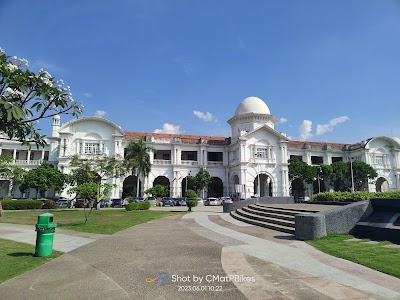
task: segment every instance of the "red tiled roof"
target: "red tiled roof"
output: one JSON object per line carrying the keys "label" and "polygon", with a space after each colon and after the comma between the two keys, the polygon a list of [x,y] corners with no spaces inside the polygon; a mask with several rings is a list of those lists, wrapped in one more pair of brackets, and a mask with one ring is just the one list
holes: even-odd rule
{"label": "red tiled roof", "polygon": [[341,149],[345,147],[348,144],[335,143],[323,142],[319,142],[299,141],[294,141],[292,140],[288,142],[289,147],[300,148],[304,146],[305,144],[308,145],[312,148],[317,149],[321,149],[328,145],[332,147],[333,148]]}
{"label": "red tiled roof", "polygon": [[211,136],[190,135],[180,134],[172,134],[141,132],[125,132],[125,136],[123,137],[127,140],[130,140],[137,139],[142,137],[151,136],[155,138],[156,139],[169,139],[176,138],[176,137],[180,138],[182,143],[190,144],[194,144],[199,143],[199,139],[203,139],[207,141],[207,144],[220,145],[225,145],[227,137]]}
{"label": "red tiled roof", "polygon": [[[151,136],[157,139],[171,139],[176,137],[180,138],[182,143],[187,144],[198,144],[200,139],[203,139],[207,141],[207,144],[218,145],[226,145],[228,137],[212,136],[191,135],[181,134],[170,134],[147,132],[125,132],[124,140],[130,140],[137,139],[142,137]],[[298,141],[290,140],[288,143],[289,147],[302,148],[305,144],[309,146],[314,149],[322,149],[328,145],[332,147],[332,148],[341,149],[341,150],[347,146],[351,146],[351,148],[359,147],[362,146],[358,143],[352,145],[341,143],[317,142],[302,141]]]}

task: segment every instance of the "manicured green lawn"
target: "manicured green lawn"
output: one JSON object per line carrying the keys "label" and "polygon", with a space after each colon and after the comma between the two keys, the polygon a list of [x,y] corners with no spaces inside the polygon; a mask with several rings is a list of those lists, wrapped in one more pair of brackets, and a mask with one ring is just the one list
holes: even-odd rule
{"label": "manicured green lawn", "polygon": [[400,278],[400,248],[384,248],[383,245],[392,244],[389,242],[381,242],[377,244],[363,244],[360,242],[347,242],[343,241],[353,238],[352,235],[329,235],[318,240],[306,241],[308,243],[321,251],[329,254],[338,257],[363,265],[387,274]]}
{"label": "manicured green lawn", "polygon": [[93,233],[106,234],[112,234],[130,227],[156,219],[181,214],[180,212],[156,211],[144,210],[146,211],[129,211],[117,209],[102,209],[93,211],[87,224],[85,224],[84,211],[82,210],[46,210],[24,211],[6,211],[4,217],[0,218],[1,223],[8,223],[34,225],[37,221],[37,217],[39,214],[48,212],[54,214],[54,222],[57,223],[59,228]]}
{"label": "manicured green lawn", "polygon": [[35,246],[30,244],[22,243],[4,239],[0,239],[0,283],[12,278],[32,269],[41,265],[61,255],[63,253],[58,251],[53,251],[52,256],[48,257],[33,257],[35,250]]}

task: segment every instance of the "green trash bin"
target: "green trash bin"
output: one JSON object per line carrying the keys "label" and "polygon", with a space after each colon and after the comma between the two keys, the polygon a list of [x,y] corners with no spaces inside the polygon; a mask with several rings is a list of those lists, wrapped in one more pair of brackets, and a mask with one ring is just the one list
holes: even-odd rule
{"label": "green trash bin", "polygon": [[38,220],[36,226],[36,230],[37,234],[35,252],[34,256],[39,257],[44,257],[52,255],[53,247],[54,233],[57,226],[53,221],[54,215],[49,213],[45,213],[38,216]]}

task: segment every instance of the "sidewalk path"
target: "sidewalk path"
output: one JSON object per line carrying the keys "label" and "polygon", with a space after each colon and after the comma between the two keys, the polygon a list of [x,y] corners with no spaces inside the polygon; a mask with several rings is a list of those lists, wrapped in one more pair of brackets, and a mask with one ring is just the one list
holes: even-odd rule
{"label": "sidewalk path", "polygon": [[[293,236],[264,228],[239,224],[217,210],[205,210],[192,213],[160,219],[136,226],[112,235],[102,238],[71,251],[29,272],[0,284],[0,296],[5,299],[150,299],[272,299],[298,300],[303,299],[319,300],[338,299],[400,299],[400,280],[355,264],[323,254],[303,242],[294,240]],[[165,274],[165,281],[153,281],[157,276]]]}
{"label": "sidewalk path", "polygon": [[[54,237],[53,249],[65,252],[69,252],[82,246],[93,242],[98,239],[106,236],[106,235],[86,233],[59,229],[57,227]],[[35,226],[27,225],[14,224],[0,223],[0,238],[8,239],[20,242],[36,245],[36,235]]]}

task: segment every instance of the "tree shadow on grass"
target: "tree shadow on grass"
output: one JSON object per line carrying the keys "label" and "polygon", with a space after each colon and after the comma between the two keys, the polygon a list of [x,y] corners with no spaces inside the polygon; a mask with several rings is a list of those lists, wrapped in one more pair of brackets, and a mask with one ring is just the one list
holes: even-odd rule
{"label": "tree shadow on grass", "polygon": [[30,256],[33,256],[33,253],[31,252],[16,252],[14,253],[9,253],[6,255],[10,256],[15,257]]}

